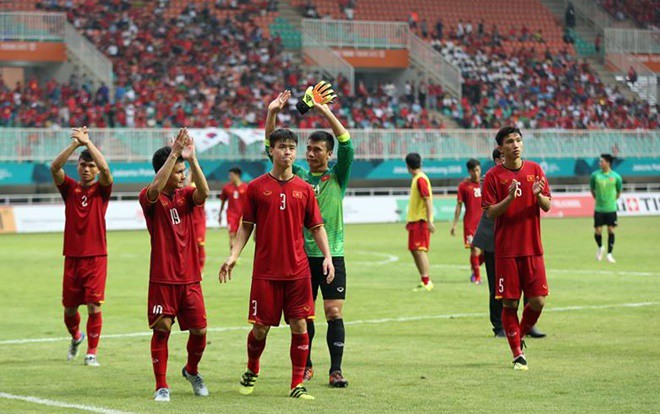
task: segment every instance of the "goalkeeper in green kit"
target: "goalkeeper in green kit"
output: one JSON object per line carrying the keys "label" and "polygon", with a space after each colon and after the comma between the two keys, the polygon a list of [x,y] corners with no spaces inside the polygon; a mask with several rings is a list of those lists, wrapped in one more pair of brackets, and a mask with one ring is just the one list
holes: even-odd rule
{"label": "goalkeeper in green kit", "polygon": [[[329,284],[325,283],[326,277],[323,273],[323,255],[316,245],[310,232],[305,229],[305,246],[311,271],[312,292],[315,301],[320,287],[324,301],[324,311],[328,323],[327,338],[331,361],[329,385],[340,388],[348,386],[348,382],[343,376],[341,367],[345,334],[342,309],[346,294],[346,274],[344,260],[344,243],[343,200],[349,179],[354,155],[354,150],[349,134],[327,105],[336,97],[329,83],[322,81],[313,87],[310,86],[296,106],[299,112],[303,114],[312,109],[321,114],[328,122],[338,142],[337,161],[331,168],[328,162],[335,149],[334,137],[326,131],[315,131],[307,138],[306,159],[309,171],[294,164],[293,172],[312,186],[315,192],[328,236],[335,272],[335,279]],[[269,104],[265,133],[265,144],[268,150],[270,134],[276,129],[277,115],[288,103],[291,94],[288,90],[279,94],[277,98]],[[309,336],[310,355],[315,331],[314,322],[308,319],[307,329]],[[307,362],[304,378],[308,382],[314,373],[310,356]]]}

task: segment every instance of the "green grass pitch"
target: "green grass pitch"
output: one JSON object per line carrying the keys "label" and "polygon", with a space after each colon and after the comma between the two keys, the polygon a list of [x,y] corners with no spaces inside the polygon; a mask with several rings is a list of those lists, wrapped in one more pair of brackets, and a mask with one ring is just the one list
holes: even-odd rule
{"label": "green grass pitch", "polygon": [[[453,412],[659,412],[660,406],[660,267],[658,261],[660,218],[621,218],[615,250],[616,264],[596,262],[591,219],[544,219],[542,226],[551,295],[538,325],[549,337],[527,341],[530,372],[513,372],[507,341],[492,337],[487,314],[487,286],[469,285],[468,258],[460,236],[450,237],[448,223],[439,223],[431,244],[432,277],[436,288],[431,292],[411,292],[418,280],[407,246],[406,233],[402,224],[346,226],[348,289],[345,316],[347,335],[343,370],[351,385],[345,389],[327,388],[328,358],[323,317],[319,319],[313,355],[317,375],[307,386],[316,401],[298,401],[287,398],[290,374],[288,329],[272,330],[262,361],[262,372],[253,395],[246,397],[237,393],[238,380],[245,367],[248,301],[253,246],[250,241],[231,282],[221,286],[217,281],[217,271],[228,250],[227,231],[209,230],[207,243],[208,261],[203,284],[209,320],[208,344],[200,369],[212,394],[208,399],[193,397],[190,385],[181,377],[187,335],[177,333],[170,338],[169,379],[173,402],[159,405],[152,401],[154,382],[151,367],[146,313],[149,255],[149,239],[146,231],[108,233],[109,272],[98,368],[83,367],[81,355],[74,363],[66,363],[67,337],[61,314],[62,234],[0,235],[0,315],[0,413],[67,413],[84,411],[7,399],[7,394],[89,406],[97,412],[166,413],[207,413],[230,412],[273,413],[346,412],[354,413]],[[14,342],[42,338],[55,339],[49,342]]]}

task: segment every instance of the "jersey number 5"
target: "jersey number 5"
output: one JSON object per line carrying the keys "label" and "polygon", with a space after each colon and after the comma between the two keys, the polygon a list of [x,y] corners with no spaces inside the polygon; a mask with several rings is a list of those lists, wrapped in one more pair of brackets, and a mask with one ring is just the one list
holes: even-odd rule
{"label": "jersey number 5", "polygon": [[170,208],[170,214],[172,222],[172,223],[176,225],[180,223],[181,222],[180,217],[176,208],[172,208],[171,210]]}

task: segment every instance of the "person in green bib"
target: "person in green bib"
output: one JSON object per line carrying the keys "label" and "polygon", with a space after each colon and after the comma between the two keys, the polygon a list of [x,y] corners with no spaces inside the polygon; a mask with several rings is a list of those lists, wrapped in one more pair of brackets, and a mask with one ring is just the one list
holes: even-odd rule
{"label": "person in green bib", "polygon": [[602,244],[602,226],[607,226],[608,232],[608,238],[607,261],[611,263],[616,262],[612,254],[615,241],[615,235],[614,231],[617,225],[617,202],[622,190],[622,177],[612,169],[613,156],[609,154],[601,154],[599,162],[600,170],[593,172],[590,179],[590,185],[591,193],[595,200],[594,224],[595,234],[594,235],[598,248],[596,257],[598,261],[602,260],[604,253],[604,248]]}
{"label": "person in green bib", "polygon": [[[336,96],[328,83],[322,81],[314,87],[309,87],[296,107],[302,113],[312,109],[326,119],[338,141],[337,162],[329,167],[329,161],[335,149],[333,134],[323,131],[315,131],[307,138],[306,159],[309,170],[296,165],[293,166],[293,172],[312,186],[316,195],[328,237],[335,271],[335,279],[328,285],[322,268],[323,256],[310,233],[305,229],[305,246],[312,275],[311,279],[313,296],[315,302],[320,288],[324,301],[324,311],[328,325],[327,342],[330,353],[329,385],[340,388],[348,386],[348,381],[343,377],[341,365],[344,347],[345,334],[342,310],[346,294],[346,273],[344,259],[344,237],[343,200],[349,180],[354,156],[354,148],[348,132],[332,112],[328,105]],[[278,113],[285,108],[291,95],[290,91],[285,91],[269,104],[265,132],[265,146],[269,146],[268,138],[276,126]],[[314,373],[311,357],[312,342],[315,332],[314,321],[308,320],[307,329],[309,336],[310,355],[305,371],[305,381],[309,381]]]}

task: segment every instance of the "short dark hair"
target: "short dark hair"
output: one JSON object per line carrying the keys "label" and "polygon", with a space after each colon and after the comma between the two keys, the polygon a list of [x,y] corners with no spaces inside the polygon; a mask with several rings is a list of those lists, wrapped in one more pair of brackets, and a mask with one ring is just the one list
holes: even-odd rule
{"label": "short dark hair", "polygon": [[480,166],[480,164],[479,160],[472,158],[474,159],[470,159],[466,164],[468,171],[470,171],[474,169],[478,166]]}
{"label": "short dark hair", "polygon": [[272,132],[269,136],[269,146],[274,147],[279,141],[294,141],[298,145],[298,138],[296,134],[292,131],[288,129],[280,128]]}
{"label": "short dark hair", "polygon": [[93,158],[91,155],[91,154],[87,148],[80,153],[78,161],[83,160],[81,161],[88,162],[94,162]]}
{"label": "short dark hair", "polygon": [[607,153],[604,153],[599,156],[602,158],[610,164],[611,167],[614,158],[611,154]]}
{"label": "short dark hair", "polygon": [[237,174],[240,178],[242,175],[242,170],[238,167],[233,167],[228,170],[231,173]]}
{"label": "short dark hair", "polygon": [[[172,147],[166,146],[157,150],[154,154],[152,158],[152,165],[156,174],[160,170],[165,163],[172,152]],[[176,162],[184,162],[183,157],[179,156]]]}
{"label": "short dark hair", "polygon": [[502,155],[502,154],[500,150],[496,148],[497,149],[494,149],[492,153],[492,157],[493,161],[496,161],[500,159]]}
{"label": "short dark hair", "polygon": [[505,126],[499,129],[499,130],[496,135],[495,139],[498,145],[501,146],[505,137],[512,133],[517,133],[521,135],[522,138],[522,134],[520,130],[520,129],[514,126],[508,125],[510,126]]}
{"label": "short dark hair", "polygon": [[314,142],[320,142],[324,141],[329,152],[334,150],[334,137],[329,133],[325,131],[315,131],[309,136],[308,140]]}
{"label": "short dark hair", "polygon": [[422,159],[419,153],[410,153],[406,155],[405,161],[407,166],[412,169],[417,169],[421,168]]}

